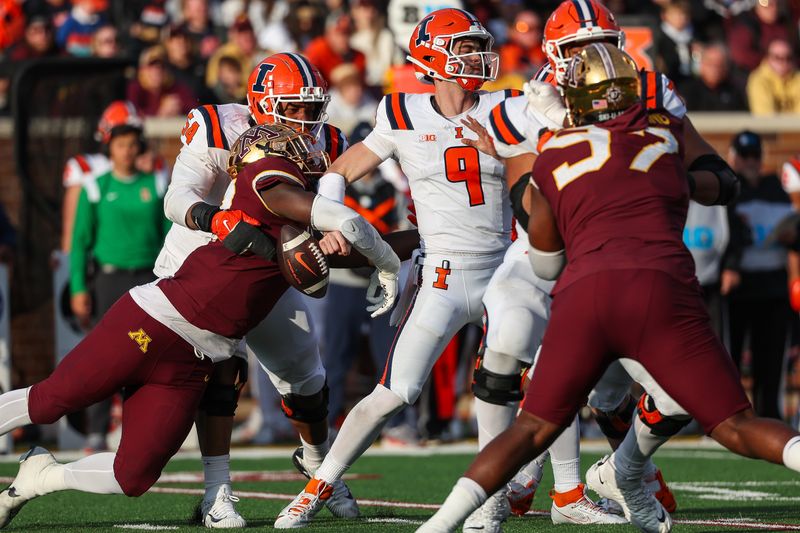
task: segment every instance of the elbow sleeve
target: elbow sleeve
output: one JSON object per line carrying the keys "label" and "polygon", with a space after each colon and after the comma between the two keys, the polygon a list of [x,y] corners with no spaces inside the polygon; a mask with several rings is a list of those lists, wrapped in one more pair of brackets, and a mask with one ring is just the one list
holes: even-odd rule
{"label": "elbow sleeve", "polygon": [[529,259],[536,276],[544,280],[553,280],[557,279],[566,264],[566,258],[564,249],[556,252],[546,252],[538,250],[529,246]]}
{"label": "elbow sleeve", "polygon": [[324,197],[340,203],[344,202],[345,191],[346,187],[346,180],[343,175],[336,173],[328,172],[321,177],[318,182],[318,194]]}

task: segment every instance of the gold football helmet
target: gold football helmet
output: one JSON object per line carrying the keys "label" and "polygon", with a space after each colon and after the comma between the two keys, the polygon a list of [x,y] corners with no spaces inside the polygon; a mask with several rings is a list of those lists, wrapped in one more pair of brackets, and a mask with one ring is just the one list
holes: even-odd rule
{"label": "gold football helmet", "polygon": [[326,170],[330,163],[330,159],[326,151],[314,149],[314,142],[312,137],[307,133],[295,130],[287,125],[279,123],[258,125],[247,130],[237,139],[231,149],[228,164],[228,173],[234,178],[247,165],[268,156],[276,156],[285,158],[295,163],[308,178],[319,178]]}
{"label": "gold football helmet", "polygon": [[640,81],[637,67],[632,58],[617,47],[607,43],[590,43],[572,58],[568,66],[563,90],[569,121],[573,127],[608,120],[622,113],[640,100]]}

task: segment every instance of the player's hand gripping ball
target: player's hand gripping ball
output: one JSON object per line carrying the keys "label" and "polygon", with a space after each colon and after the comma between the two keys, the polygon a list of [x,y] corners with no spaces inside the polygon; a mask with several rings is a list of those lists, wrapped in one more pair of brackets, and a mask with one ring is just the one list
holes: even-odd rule
{"label": "player's hand gripping ball", "polygon": [[309,232],[290,225],[284,225],[281,230],[279,252],[280,257],[278,263],[281,272],[289,284],[305,294],[315,298],[322,298],[326,293],[329,281],[329,267],[326,258],[317,241]]}

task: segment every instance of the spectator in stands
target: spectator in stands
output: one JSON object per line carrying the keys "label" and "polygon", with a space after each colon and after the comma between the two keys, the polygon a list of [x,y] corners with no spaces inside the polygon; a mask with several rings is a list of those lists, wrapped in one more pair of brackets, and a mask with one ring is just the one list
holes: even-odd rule
{"label": "spectator in stands", "polygon": [[701,51],[698,76],[690,79],[680,85],[680,91],[690,111],[745,111],[749,108],[743,91],[731,78],[729,57],[726,47],[719,42],[705,46]]}
{"label": "spectator in stands", "polygon": [[334,68],[331,74],[331,80],[332,88],[330,92],[331,98],[330,104],[327,108],[328,121],[341,129],[349,136],[354,130],[357,124],[365,122],[370,124],[374,119],[378,102],[366,92],[361,74],[357,67],[351,63],[344,63]]}
{"label": "spectator in stands", "polygon": [[29,19],[25,28],[23,40],[12,47],[7,54],[8,59],[15,61],[46,57],[56,55],[58,51],[55,45],[53,27],[49,20],[42,16],[34,16]]}
{"label": "spectator in stands", "polygon": [[306,48],[304,54],[320,71],[324,78],[330,82],[331,71],[337,66],[345,62],[354,63],[363,77],[366,73],[366,60],[364,54],[350,47],[350,38],[353,32],[352,20],[348,14],[331,14],[326,21],[325,34],[311,41]]}
{"label": "spectator in stands", "polygon": [[729,154],[729,163],[742,180],[742,192],[735,204],[729,210],[729,217],[738,216],[750,230],[752,243],[744,248],[738,271],[741,282],[731,292],[729,298],[730,331],[731,341],[730,352],[740,371],[745,338],[749,337],[749,345],[752,356],[753,400],[755,411],[761,416],[781,418],[778,402],[790,314],[787,289],[787,250],[777,243],[768,241],[767,237],[781,220],[792,212],[792,206],[776,174],[761,175],[762,149],[760,136],[752,132],[744,131],[735,136]]}
{"label": "spectator in stands", "polygon": [[82,57],[91,56],[91,45],[92,35],[107,22],[103,14],[108,6],[107,0],[74,0],[72,9],[68,18],[58,30],[56,36],[57,45],[71,55]]}
{"label": "spectator in stands", "polygon": [[210,58],[214,52],[220,45],[220,41],[209,15],[209,8],[207,0],[182,0],[183,10],[182,8],[183,22],[186,32],[199,56],[204,62]]}
{"label": "spectator in stands", "polygon": [[316,5],[308,0],[300,0],[287,15],[284,22],[294,43],[295,50],[305,50],[309,43],[324,33],[325,20],[324,15]]}
{"label": "spectator in stands", "polygon": [[186,31],[185,26],[181,25],[171,25],[168,30],[165,38],[166,64],[168,73],[177,81],[186,85],[201,102],[213,102],[214,98],[211,92],[205,85],[205,68],[203,63],[199,61],[197,53],[194,49]]}
{"label": "spectator in stands", "polygon": [[128,33],[130,37],[129,49],[128,52],[132,57],[136,57],[143,49],[156,45],[161,44],[163,32],[168,25],[169,21],[169,17],[164,7],[163,0],[151,0],[141,7],[138,18],[130,26]]}
{"label": "spectator in stands", "polygon": [[385,16],[379,11],[375,0],[356,0],[351,9],[355,30],[350,40],[352,48],[361,52],[366,57],[366,84],[373,87],[382,87],[385,83],[386,73],[393,63],[395,52],[394,38],[386,26]]}
{"label": "spectator in stands", "polygon": [[0,203],[0,263],[10,267],[13,262],[15,252],[17,244],[17,235],[16,231],[9,220],[6,212],[4,206]]}
{"label": "spectator in stands", "polygon": [[227,58],[226,62],[232,60],[239,62],[239,69],[242,74],[242,84],[246,84],[249,74],[255,66],[264,57],[257,50],[257,41],[251,24],[246,15],[240,15],[228,31],[228,42],[217,49],[209,60],[206,69],[206,85],[216,91],[218,87],[219,79],[218,66],[222,57]]}
{"label": "spectator in stands", "polygon": [[117,29],[113,26],[109,24],[100,27],[94,34],[91,42],[92,56],[100,58],[113,58],[120,55],[119,43]]}
{"label": "spectator in stands", "polygon": [[[92,314],[99,318],[123,295],[132,287],[154,280],[152,269],[170,224],[163,212],[163,198],[167,183],[159,182],[154,174],[145,174],[135,168],[136,157],[145,149],[141,128],[124,125],[112,128],[108,147],[111,170],[85,185],[81,192],[77,207],[70,256],[70,283],[72,311],[82,325],[88,328]],[[93,451],[108,449],[105,438],[110,419],[110,399],[100,407],[90,410],[87,423],[87,449]],[[96,263],[94,302],[86,284],[86,273],[89,260]]]}
{"label": "spectator in stands", "polygon": [[771,42],[777,39],[790,40],[790,31],[787,19],[780,13],[778,0],[760,0],[751,11],[746,11],[735,18],[728,28],[727,33],[728,46],[733,63],[745,72],[749,72],[757,68],[764,57]]}
{"label": "spectator in stands", "polygon": [[518,13],[513,22],[508,28],[508,40],[499,49],[501,74],[515,73],[527,78],[534,74],[547,60],[542,48],[543,26],[541,17],[535,12],[531,10],[525,10]]}
{"label": "spectator in stands", "polygon": [[787,40],[778,39],[769,44],[767,55],[758,68],[748,77],[747,92],[751,112],[760,115],[780,113],[800,113],[800,73],[795,65],[793,52]]}
{"label": "spectator in stands", "polygon": [[49,20],[55,29],[59,28],[68,20],[71,7],[71,2],[68,0],[25,0],[22,4],[25,14],[28,19],[39,16]]}
{"label": "spectator in stands", "polygon": [[168,73],[165,66],[166,54],[163,47],[157,46],[145,50],[140,54],[137,79],[130,82],[127,91],[127,99],[132,102],[142,116],[159,116],[164,117],[184,115],[196,104],[196,98],[187,86],[173,79]]}
{"label": "spectator in stands", "polygon": [[25,16],[22,8],[17,0],[0,0],[0,53],[20,41],[23,36],[25,29]]}
{"label": "spectator in stands", "polygon": [[656,47],[658,51],[656,62],[657,68],[677,83],[692,77],[692,48],[694,40],[694,31],[691,23],[689,3],[685,0],[671,0],[662,8],[661,17],[661,24],[655,36]]}
{"label": "spectator in stands", "polygon": [[222,56],[217,63],[217,76],[216,85],[212,88],[216,101],[221,104],[232,103],[246,103],[246,84],[242,77],[243,74],[241,62],[236,58],[228,56]]}

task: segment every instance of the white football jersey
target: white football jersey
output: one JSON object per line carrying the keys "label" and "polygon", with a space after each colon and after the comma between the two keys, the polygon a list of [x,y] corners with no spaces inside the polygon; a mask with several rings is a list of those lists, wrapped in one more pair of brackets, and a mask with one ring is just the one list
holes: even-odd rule
{"label": "white football jersey", "polygon": [[80,154],[71,158],[66,162],[64,170],[62,183],[65,188],[77,186],[83,186],[95,180],[100,176],[111,170],[111,163],[108,157],[100,152],[95,154]]}
{"label": "white football jersey", "polygon": [[[170,185],[165,198],[165,212],[168,218],[175,222],[167,235],[161,251],[156,261],[154,272],[159,278],[172,276],[191,252],[215,238],[212,234],[186,228],[185,215],[195,203],[202,202],[220,206],[231,180],[227,172],[230,148],[242,133],[254,125],[247,106],[238,104],[200,106],[190,111],[181,134],[182,147],[175,162]],[[343,133],[336,127],[325,124],[317,127],[313,133],[316,137],[315,148],[326,150],[333,161],[347,148],[347,141]]]}
{"label": "white football jersey", "polygon": [[463,138],[477,139],[477,135],[460,122],[468,115],[483,124],[487,123],[491,109],[511,93],[505,91],[489,92],[479,91],[477,104],[468,111],[455,117],[445,118],[433,107],[433,95],[396,93],[385,96],[379,104],[375,129],[362,143],[383,160],[393,157],[398,160],[408,180],[417,215],[418,227],[423,250],[429,253],[493,254],[502,251],[510,244],[511,216],[503,165],[500,161],[462,143]]}
{"label": "white football jersey", "polygon": [[781,182],[786,193],[789,194],[800,192],[800,157],[796,157],[791,159],[783,164],[781,175]]}

